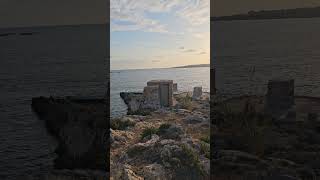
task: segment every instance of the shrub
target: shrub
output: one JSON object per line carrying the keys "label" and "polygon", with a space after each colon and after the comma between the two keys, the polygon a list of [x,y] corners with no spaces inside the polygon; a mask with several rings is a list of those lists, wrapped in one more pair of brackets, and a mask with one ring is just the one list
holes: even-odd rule
{"label": "shrub", "polygon": [[182,154],[181,155],[182,159],[180,159],[182,163],[186,166],[193,168],[199,172],[203,175],[204,171],[200,163],[199,157],[197,153],[191,148],[187,145],[186,144],[182,144],[181,146],[182,150]]}
{"label": "shrub", "polygon": [[231,133],[234,140],[238,144],[233,147],[234,148],[260,156],[264,154],[264,142],[266,130],[270,125],[270,119],[266,116],[260,113],[256,112],[254,104],[248,99],[245,104],[243,109],[239,112],[234,112],[227,104],[223,104],[221,113],[219,119],[223,119],[219,121],[219,128],[226,130]]}
{"label": "shrub", "polygon": [[171,124],[165,123],[163,124],[161,124],[158,130],[158,134],[162,132],[171,127]]}
{"label": "shrub", "polygon": [[210,159],[210,144],[209,144],[205,142],[200,142],[200,153],[204,154],[206,158]]}
{"label": "shrub", "polygon": [[192,101],[192,97],[188,94],[184,97],[182,97],[178,100],[181,106],[181,108],[189,110],[192,110],[193,108]]}
{"label": "shrub", "polygon": [[110,124],[111,128],[115,130],[124,130],[128,127],[131,127],[135,125],[135,122],[128,120],[114,119],[116,120],[112,120]]}
{"label": "shrub", "polygon": [[207,135],[202,137],[201,136],[200,140],[206,143],[210,144],[210,135]]}
{"label": "shrub", "polygon": [[141,135],[141,139],[144,139],[146,137],[151,137],[151,135],[156,134],[158,133],[159,129],[152,127],[144,129]]}

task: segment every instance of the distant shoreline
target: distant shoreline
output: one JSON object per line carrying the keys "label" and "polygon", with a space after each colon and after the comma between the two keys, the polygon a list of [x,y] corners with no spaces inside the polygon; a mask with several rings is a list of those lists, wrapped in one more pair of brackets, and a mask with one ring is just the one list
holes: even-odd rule
{"label": "distant shoreline", "polygon": [[190,68],[205,67],[210,67],[210,64],[197,64],[195,65],[188,65],[182,66],[172,67],[156,68],[152,68],[136,69],[118,69],[110,70],[111,73],[116,73],[120,71],[135,70],[147,70],[162,69],[168,69],[183,68]]}
{"label": "distant shoreline", "polygon": [[243,14],[238,14],[227,16],[223,16],[211,17],[211,21],[227,21],[248,20],[258,20],[287,19],[291,19],[312,18],[319,18],[320,16],[320,7],[314,7],[310,8],[302,8],[290,9],[272,10],[252,11],[247,12],[249,13]]}
{"label": "distant shoreline", "polygon": [[189,65],[183,66],[171,67],[174,68],[190,68],[203,67],[210,67],[210,64],[197,64],[195,65]]}

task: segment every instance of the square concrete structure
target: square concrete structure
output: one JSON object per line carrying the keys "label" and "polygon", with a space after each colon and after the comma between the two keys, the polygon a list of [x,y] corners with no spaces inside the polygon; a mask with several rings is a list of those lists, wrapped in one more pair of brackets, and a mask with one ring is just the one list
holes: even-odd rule
{"label": "square concrete structure", "polygon": [[178,90],[178,88],[177,83],[173,83],[173,92],[177,92]]}
{"label": "square concrete structure", "polygon": [[144,87],[144,91],[143,92],[145,103],[148,108],[155,109],[159,108],[160,104],[159,91],[159,86],[157,85],[153,85],[155,86],[148,86]]}
{"label": "square concrete structure", "polygon": [[152,80],[146,83],[148,84],[146,85],[151,86],[158,86],[159,95],[160,105],[166,107],[172,106],[173,104],[173,80]]}
{"label": "square concrete structure", "polygon": [[192,98],[195,99],[200,99],[202,95],[202,87],[201,86],[199,87],[194,87],[193,94]]}
{"label": "square concrete structure", "polygon": [[266,97],[266,102],[265,106],[267,113],[271,114],[274,118],[280,116],[288,111],[294,104],[294,80],[270,80],[268,83],[268,91]]}

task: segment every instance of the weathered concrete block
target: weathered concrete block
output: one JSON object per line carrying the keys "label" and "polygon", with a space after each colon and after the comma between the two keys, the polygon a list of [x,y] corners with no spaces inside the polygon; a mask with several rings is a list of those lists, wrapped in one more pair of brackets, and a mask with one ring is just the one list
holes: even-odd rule
{"label": "weathered concrete block", "polygon": [[173,92],[177,92],[178,90],[177,83],[173,83]]}
{"label": "weathered concrete block", "polygon": [[193,94],[192,98],[195,99],[200,99],[202,95],[202,87],[194,87]]}
{"label": "weathered concrete block", "polygon": [[158,85],[154,85],[152,86],[148,86],[144,87],[143,96],[144,94],[144,104],[146,108],[155,109],[159,108],[160,106],[159,90],[159,86]]}
{"label": "weathered concrete block", "polygon": [[287,112],[294,104],[294,80],[270,80],[268,84],[268,91],[266,97],[266,101],[265,108],[266,112],[273,116],[274,117],[278,117]]}
{"label": "weathered concrete block", "polygon": [[147,82],[147,85],[150,86],[158,86],[159,88],[159,93],[160,105],[166,107],[172,106],[173,104],[173,80],[154,80]]}

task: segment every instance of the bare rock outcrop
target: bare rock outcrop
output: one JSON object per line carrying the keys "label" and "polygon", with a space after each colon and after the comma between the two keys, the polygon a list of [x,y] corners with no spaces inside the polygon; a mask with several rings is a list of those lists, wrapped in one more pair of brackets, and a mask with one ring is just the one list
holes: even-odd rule
{"label": "bare rock outcrop", "polygon": [[68,98],[50,98],[41,97],[32,99],[32,108],[40,118],[46,121],[47,128],[53,136],[57,138],[58,142],[58,146],[56,152],[58,156],[54,162],[56,169],[73,169],[77,168],[86,169],[98,169],[106,171],[107,148],[108,134],[108,124],[106,110],[106,104],[104,99],[85,100]]}

